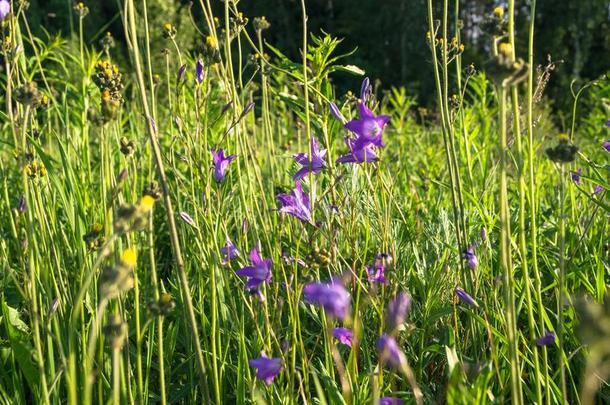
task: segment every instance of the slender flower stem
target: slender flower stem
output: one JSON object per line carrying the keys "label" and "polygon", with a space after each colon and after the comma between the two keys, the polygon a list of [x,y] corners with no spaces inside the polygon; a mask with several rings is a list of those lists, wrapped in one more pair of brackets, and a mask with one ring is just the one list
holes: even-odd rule
{"label": "slender flower stem", "polygon": [[507,130],[506,118],[507,114],[506,103],[506,90],[503,85],[498,85],[498,92],[499,102],[500,136],[499,150],[500,158],[500,194],[499,198],[501,235],[500,242],[500,261],[505,280],[507,315],[507,338],[509,346],[509,355],[512,404],[518,405],[523,403],[522,394],[518,345],[518,334],[516,324],[515,291],[511,253],[511,233],[508,194],[507,169],[508,159]]}
{"label": "slender flower stem", "polygon": [[144,113],[146,117],[148,134],[155,160],[159,180],[161,185],[169,230],[171,244],[175,263],[179,278],[191,334],[192,342],[194,346],[200,380],[200,385],[205,403],[211,403],[207,381],[207,373],[197,327],[197,323],[188,280],[186,273],[176,226],[170,192],[164,168],[160,147],[158,143],[156,125],[152,119],[150,108],[146,93],[146,87],[142,70],[138,43],[137,28],[135,16],[135,6],[132,0],[127,0],[126,6],[127,10],[124,22],[126,29],[130,36],[130,42],[134,65]]}
{"label": "slender flower stem", "polygon": [[558,357],[558,361],[560,369],[561,404],[568,404],[567,395],[566,372],[565,368],[564,351],[564,313],[563,306],[565,287],[565,273],[566,269],[565,252],[565,227],[566,217],[565,196],[566,192],[565,187],[565,164],[560,164],[560,186],[559,201],[560,205],[559,220],[559,274],[557,294],[558,338],[559,344]]}
{"label": "slender flower stem", "polygon": [[[529,199],[529,219],[530,227],[529,244],[532,266],[532,271],[534,275],[534,286],[537,306],[538,318],[538,333],[544,333],[546,312],[542,297],[542,283],[538,267],[537,218],[537,197],[536,178],[534,164],[536,157],[534,142],[533,108],[534,80],[534,39],[536,7],[536,0],[532,0],[530,6],[530,16],[528,38],[528,70],[527,93],[527,116],[528,148]],[[542,355],[545,395],[547,404],[551,405],[551,397],[549,380],[548,357],[548,351],[545,345],[541,348]]]}

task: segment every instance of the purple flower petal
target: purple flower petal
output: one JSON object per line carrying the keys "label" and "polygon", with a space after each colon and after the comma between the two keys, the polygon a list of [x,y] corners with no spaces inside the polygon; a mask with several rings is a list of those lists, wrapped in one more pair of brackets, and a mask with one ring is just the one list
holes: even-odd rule
{"label": "purple flower petal", "polygon": [[186,72],[187,66],[188,65],[184,64],[179,68],[177,76],[177,83],[181,83],[184,78]]}
{"label": "purple flower petal", "polygon": [[311,222],[311,210],[309,198],[303,191],[301,187],[300,181],[297,180],[295,190],[294,188],[290,194],[279,194],[276,198],[281,206],[278,210],[278,212],[287,213],[294,216],[304,222]]}
{"label": "purple flower petal", "polygon": [[230,239],[227,238],[226,245],[220,249],[220,253],[224,256],[224,263],[228,263],[229,262],[233,259],[239,256],[239,252],[235,246]]}
{"label": "purple flower petal", "polygon": [[346,120],[338,107],[334,102],[330,102],[329,105],[329,109],[332,116],[342,123],[346,122]]}
{"label": "purple flower petal", "polygon": [[230,163],[236,159],[237,155],[229,155],[225,157],[223,149],[212,149],[211,151],[214,167],[214,178],[217,183],[221,183],[226,175],[226,172]]}
{"label": "purple flower petal", "polygon": [[195,74],[196,82],[199,84],[203,82],[204,78],[204,65],[202,60],[198,59],[196,63],[196,69]]}
{"label": "purple flower petal", "polygon": [[536,344],[539,346],[549,346],[555,343],[556,335],[553,331],[546,331],[545,334],[536,340]]}
{"label": "purple flower petal", "polygon": [[603,148],[608,152],[610,152],[610,141],[605,141],[602,145]]}
{"label": "purple flower petal", "polygon": [[10,14],[11,8],[11,3],[6,0],[0,0],[0,21],[2,21]]}
{"label": "purple flower petal", "polygon": [[367,95],[369,94],[370,90],[370,81],[368,77],[365,77],[361,85],[360,98],[363,102],[366,101]]}
{"label": "purple flower petal", "polygon": [[473,306],[478,307],[478,303],[467,293],[462,289],[460,287],[456,287],[454,291],[455,293],[462,302],[470,306]]}
{"label": "purple flower petal", "polygon": [[391,331],[403,324],[410,310],[411,306],[411,296],[407,293],[403,292],[399,292],[393,300],[387,305],[385,316],[385,320],[387,328]]}
{"label": "purple flower petal", "polygon": [[382,397],[380,398],[379,399],[379,405],[401,405],[405,404],[403,400],[395,397]]}
{"label": "purple flower petal", "polygon": [[297,181],[301,179],[309,173],[319,173],[326,165],[324,158],[326,154],[327,150],[320,150],[316,138],[312,136],[310,144],[310,151],[312,155],[311,163],[309,159],[309,154],[303,153],[298,153],[293,156],[294,160],[299,164],[303,166],[294,176],[294,180]]}
{"label": "purple flower petal", "polygon": [[571,178],[572,180],[575,184],[580,185],[581,183],[581,177],[583,169],[582,168],[578,168],[576,172],[571,172]]}
{"label": "purple flower petal", "polygon": [[332,333],[335,338],[339,340],[339,342],[350,347],[352,347],[353,337],[353,333],[350,329],[342,327],[332,328]]}
{"label": "purple flower petal", "polygon": [[329,316],[343,320],[350,314],[350,296],[346,289],[341,284],[332,282],[330,283],[317,283],[307,284],[303,289],[303,294],[306,301],[311,304],[323,307]]}
{"label": "purple flower petal", "polygon": [[398,345],[395,339],[388,335],[384,334],[377,340],[377,349],[379,354],[380,362],[384,365],[397,369],[401,369],[406,363],[406,358],[404,354]]}
{"label": "purple flower petal", "polygon": [[183,221],[190,225],[191,226],[196,227],[195,222],[191,216],[188,213],[184,212],[180,212],[179,215]]}
{"label": "purple flower petal", "polygon": [[272,263],[271,259],[261,259],[257,249],[253,248],[249,255],[253,266],[247,266],[242,268],[236,272],[236,275],[249,278],[246,284],[246,290],[258,288],[261,283],[265,282],[269,283],[272,279],[272,275],[271,271]]}
{"label": "purple flower petal", "polygon": [[261,380],[262,380],[268,385],[272,384],[273,380],[278,375],[282,368],[282,363],[280,358],[268,358],[263,352],[261,358],[258,358],[249,360],[250,367],[257,369],[256,377]]}
{"label": "purple flower petal", "polygon": [[462,254],[462,258],[467,261],[468,266],[471,270],[475,270],[478,266],[478,259],[475,253],[474,246],[469,246]]}

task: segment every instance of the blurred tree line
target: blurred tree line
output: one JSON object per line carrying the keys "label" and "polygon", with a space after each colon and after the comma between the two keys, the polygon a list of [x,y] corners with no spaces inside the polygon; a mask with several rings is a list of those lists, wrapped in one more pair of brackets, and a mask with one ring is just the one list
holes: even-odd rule
{"label": "blurred tree line", "polygon": [[[427,27],[427,0],[307,0],[310,32],[315,33],[325,32],[344,39],[341,50],[346,52],[358,47],[357,52],[350,56],[347,62],[363,68],[370,77],[380,81],[383,87],[404,86],[424,104],[434,103],[434,88],[430,65],[430,54],[425,38]],[[537,5],[536,26],[536,64],[546,64],[548,55],[558,64],[547,91],[547,95],[557,108],[564,110],[570,105],[569,86],[573,79],[594,79],[607,72],[610,65],[610,3],[606,0],[539,0]],[[292,58],[298,58],[302,41],[300,0],[240,0],[238,6],[248,18],[265,15],[272,25],[265,33],[266,40]],[[188,10],[190,0],[147,0],[154,49],[166,46],[161,37],[161,27],[164,22],[172,22],[178,28],[178,42],[183,46],[195,49],[201,39],[192,25]],[[473,63],[477,68],[483,66],[488,57],[488,40],[480,30],[480,21],[500,3],[485,0],[460,0],[461,37],[466,49],[463,55],[463,66]],[[69,36],[77,23],[72,8],[73,0],[29,0],[29,20],[34,33],[42,35],[44,30]],[[86,21],[86,38],[93,44],[107,31],[112,31],[120,46],[123,37],[119,13],[120,0],[84,0],[90,11]],[[518,55],[526,59],[527,27],[529,16],[529,1],[517,0]],[[340,90],[357,87],[356,79],[346,76],[335,77]],[[203,21],[198,16],[199,2],[195,0],[193,8],[196,21]],[[221,16],[222,0],[211,0]],[[441,1],[435,0],[436,16],[441,16]],[[450,3],[450,10],[456,9],[454,1]]]}

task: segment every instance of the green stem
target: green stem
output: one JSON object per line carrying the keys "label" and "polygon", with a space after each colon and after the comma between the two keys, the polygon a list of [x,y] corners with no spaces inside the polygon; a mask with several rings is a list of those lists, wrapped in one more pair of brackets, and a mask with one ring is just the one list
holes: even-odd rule
{"label": "green stem", "polygon": [[506,90],[501,84],[498,89],[499,97],[500,141],[499,147],[500,161],[500,194],[499,198],[501,235],[500,242],[500,261],[505,280],[507,315],[507,338],[509,346],[509,355],[511,390],[512,404],[517,405],[523,404],[518,347],[518,334],[516,324],[515,291],[511,253],[511,233],[508,194],[507,168],[508,162],[507,127],[506,118],[507,114],[506,103]]}

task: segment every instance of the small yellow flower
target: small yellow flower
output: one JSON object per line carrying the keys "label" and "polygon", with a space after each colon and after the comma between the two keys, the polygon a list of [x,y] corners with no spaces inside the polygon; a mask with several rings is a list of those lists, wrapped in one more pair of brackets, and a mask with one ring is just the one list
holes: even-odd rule
{"label": "small yellow flower", "polygon": [[137,257],[135,250],[129,248],[125,250],[124,251],[121,257],[121,261],[125,266],[130,267],[130,268],[135,267],[136,263]]}
{"label": "small yellow flower", "polygon": [[211,36],[207,36],[206,40],[206,44],[211,47],[214,48],[218,47],[218,43],[216,38],[210,35]]}
{"label": "small yellow flower", "polygon": [[144,195],[141,199],[139,204],[140,210],[144,213],[149,213],[152,208],[155,202],[155,200],[152,196],[148,195]]}
{"label": "small yellow flower", "polygon": [[512,45],[509,43],[504,42],[499,44],[499,51],[502,55],[507,56],[511,55],[512,53]]}
{"label": "small yellow flower", "polygon": [[166,22],[163,27],[166,31],[171,31],[172,27],[172,24],[168,22]]}
{"label": "small yellow flower", "polygon": [[493,14],[498,18],[502,18],[504,14],[504,8],[500,6],[495,8],[494,7]]}
{"label": "small yellow flower", "polygon": [[567,133],[560,133],[559,136],[559,140],[562,141],[568,141],[569,139],[569,137]]}

